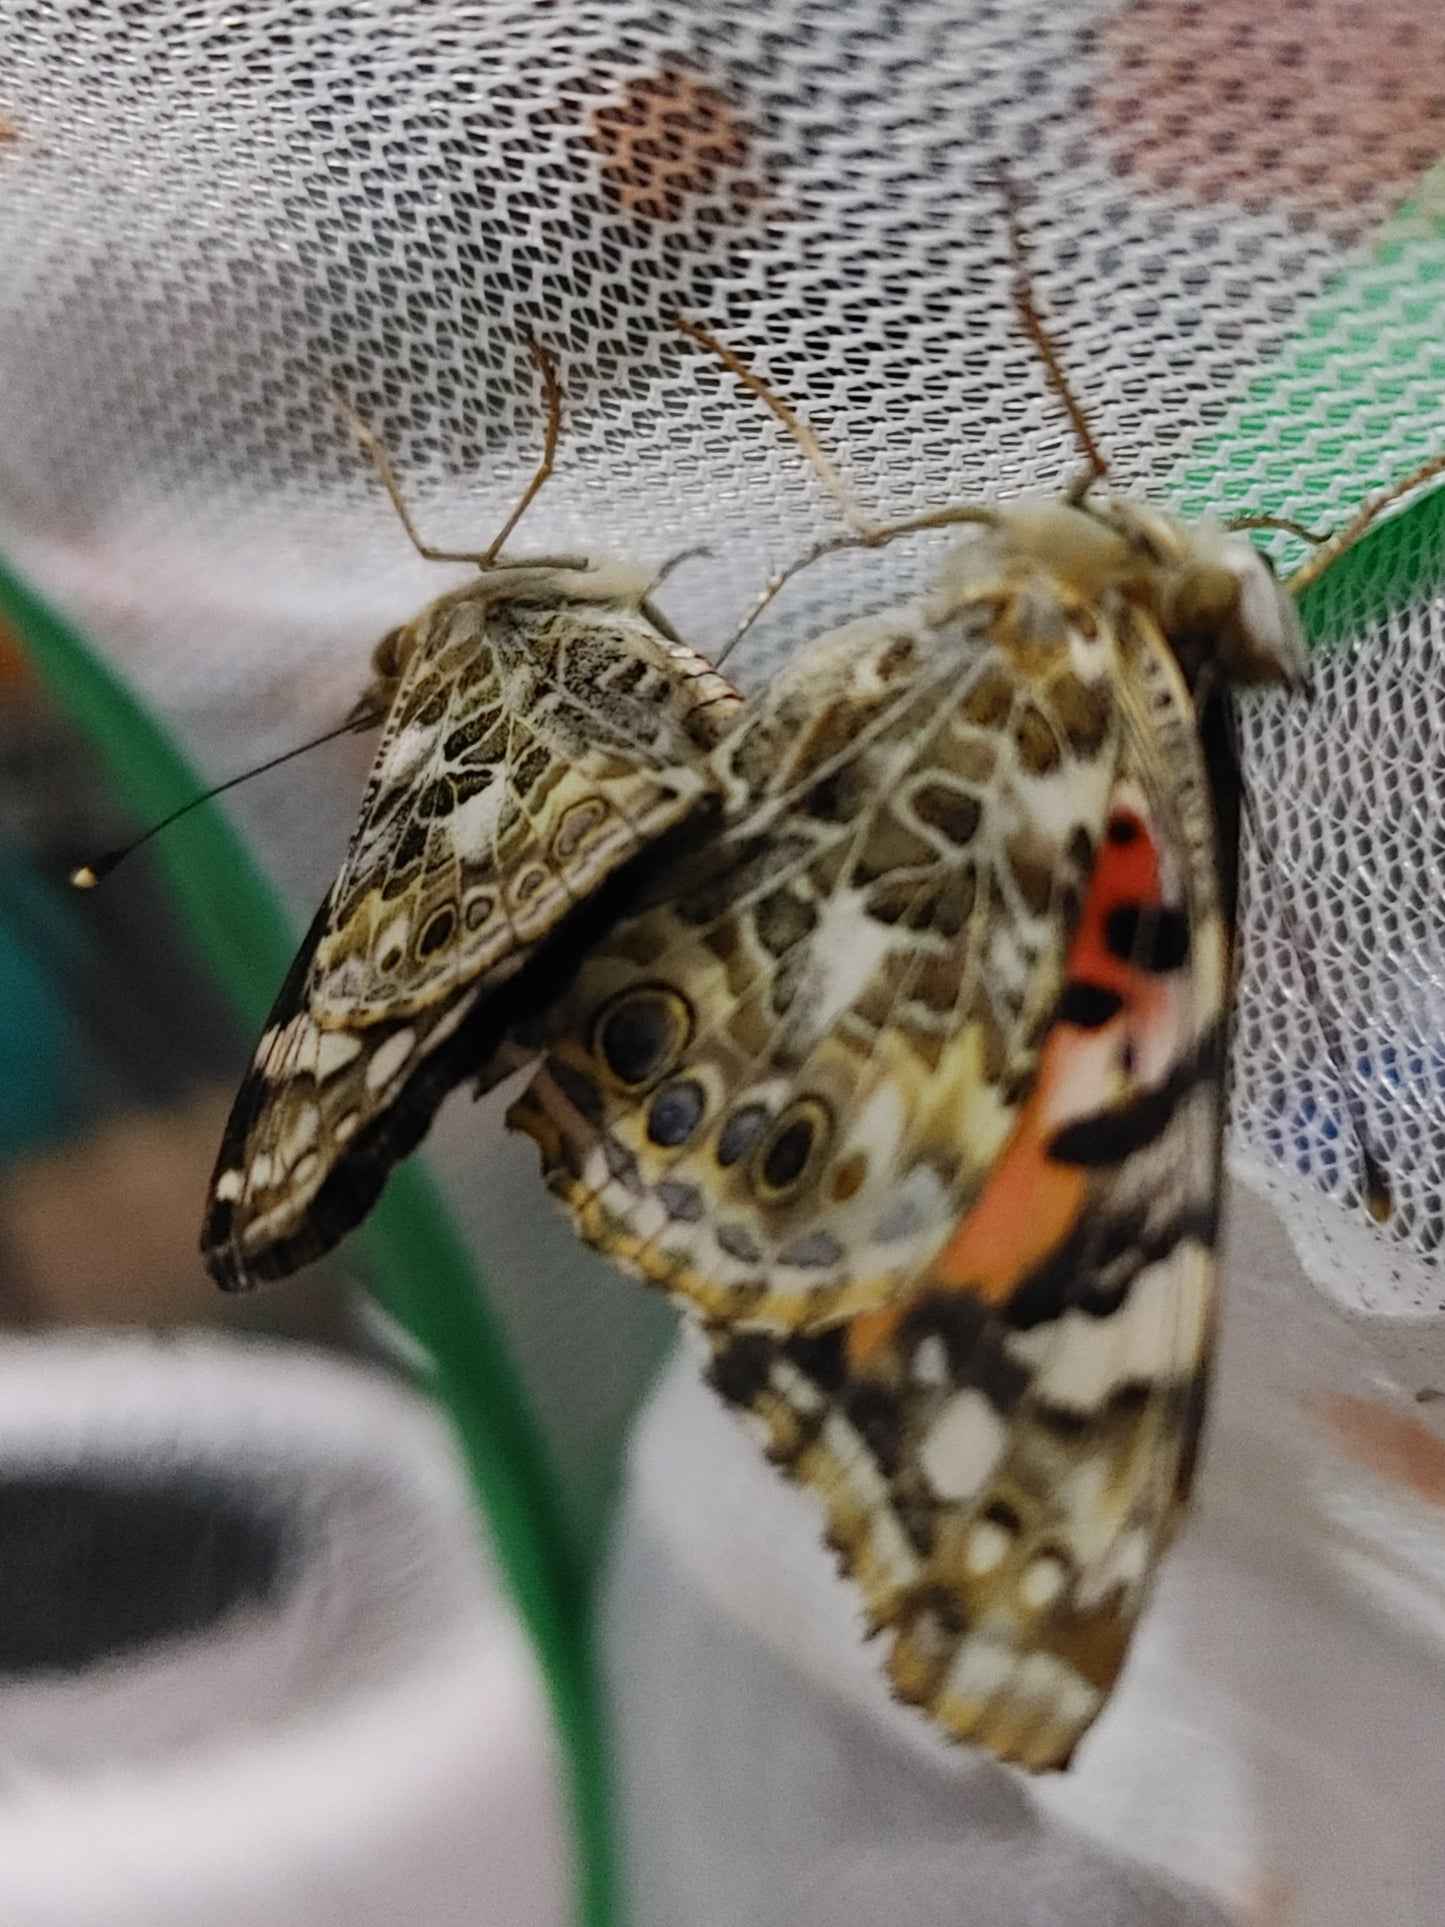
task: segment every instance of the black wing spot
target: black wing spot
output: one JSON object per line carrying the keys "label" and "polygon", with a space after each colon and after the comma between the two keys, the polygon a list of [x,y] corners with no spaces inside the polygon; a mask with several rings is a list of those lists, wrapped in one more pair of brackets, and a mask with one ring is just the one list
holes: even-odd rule
{"label": "black wing spot", "polygon": [[1116,991],[1079,979],[1071,979],[1066,984],[1057,1009],[1057,1020],[1089,1031],[1101,1028],[1113,1019],[1123,1007],[1124,999]]}
{"label": "black wing spot", "polygon": [[728,1402],[744,1408],[754,1408],[769,1384],[776,1353],[775,1341],[763,1336],[746,1334],[731,1340],[714,1354],[707,1375],[715,1390]]}
{"label": "black wing spot", "polygon": [[1219,1076],[1216,1040],[1211,1033],[1189,1056],[1174,1066],[1163,1083],[1142,1091],[1125,1103],[1092,1114],[1060,1128],[1047,1145],[1047,1156],[1053,1161],[1089,1169],[1104,1169],[1118,1165],[1160,1137],[1180,1106],[1201,1081]]}
{"label": "black wing spot", "polygon": [[1156,908],[1135,903],[1118,905],[1107,915],[1105,926],[1105,942],[1111,954],[1121,961],[1154,974],[1163,974],[1179,969],[1188,959],[1190,952],[1190,932],[1186,915],[1178,908],[1165,906]]}
{"label": "black wing spot", "polygon": [[653,984],[626,989],[602,1008],[593,1025],[593,1051],[616,1081],[628,1090],[642,1090],[656,1083],[676,1065],[693,1032],[693,1012],[685,998],[665,985]]}
{"label": "black wing spot", "polygon": [[783,1354],[794,1367],[809,1377],[820,1390],[831,1396],[838,1396],[849,1383],[851,1376],[847,1352],[846,1332],[840,1327],[834,1327],[814,1335],[800,1336],[787,1340],[782,1347]]}
{"label": "black wing spot", "polygon": [[418,957],[424,959],[446,946],[455,932],[457,919],[454,906],[446,905],[436,911],[422,929],[416,945]]}
{"label": "black wing spot", "polygon": [[905,1423],[898,1400],[883,1386],[866,1381],[847,1388],[842,1399],[843,1409],[848,1419],[865,1442],[884,1475],[889,1477],[896,1472],[902,1459]]}
{"label": "black wing spot", "polygon": [[828,1107],[815,1097],[799,1098],[785,1111],[757,1155],[756,1168],[756,1188],[765,1202],[776,1202],[796,1189],[831,1132],[832,1118]]}

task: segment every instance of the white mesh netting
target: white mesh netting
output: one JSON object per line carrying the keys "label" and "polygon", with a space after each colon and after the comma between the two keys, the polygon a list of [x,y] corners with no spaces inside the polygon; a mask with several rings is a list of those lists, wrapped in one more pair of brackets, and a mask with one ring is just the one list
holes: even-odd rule
{"label": "white mesh netting", "polygon": [[[150,0],[108,6],[10,3],[0,30],[0,507],[13,555],[65,600],[220,774],[339,714],[362,677],[362,645],[447,582],[417,562],[315,377],[333,380],[382,435],[431,540],[483,547],[533,466],[542,426],[526,333],[558,357],[568,402],[559,471],[524,524],[518,546],[669,554],[708,543],[667,585],[668,612],[699,647],[719,640],[772,568],[836,526],[836,511],[775,424],[669,325],[680,308],[726,335],[821,429],[858,497],[878,513],[1062,485],[1077,458],[1010,306],[1005,235],[990,168],[1006,158],[1027,195],[1039,294],[1121,487],[1190,509],[1287,511],[1327,525],[1445,441],[1445,243],[1432,167],[1445,144],[1445,18],[1432,0],[1299,0],[1268,12],[1247,0],[822,0],[440,4]],[[1445,1096],[1440,610],[1424,555],[1411,611],[1327,661],[1314,705],[1258,704],[1247,737],[1267,849],[1251,868],[1237,1104],[1242,1148],[1288,1190],[1317,1275],[1353,1304],[1414,1313],[1440,1309]],[[863,612],[918,581],[927,544],[820,565],[787,591],[735,663],[746,683],[828,621]],[[1366,1230],[1338,1084],[1342,1064],[1387,1161],[1397,1202],[1390,1226]],[[257,799],[245,804],[296,882],[319,883],[312,817]],[[1297,961],[1307,944],[1340,1047],[1331,1059]]]}

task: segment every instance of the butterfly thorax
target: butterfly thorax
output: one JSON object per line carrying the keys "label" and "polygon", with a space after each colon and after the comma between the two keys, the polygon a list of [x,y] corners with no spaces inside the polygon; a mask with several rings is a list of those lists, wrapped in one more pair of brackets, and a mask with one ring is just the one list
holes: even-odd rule
{"label": "butterfly thorax", "polygon": [[353,715],[385,719],[411,660],[459,606],[483,613],[490,604],[505,603],[546,607],[561,602],[588,604],[613,602],[623,609],[641,609],[654,583],[657,572],[638,562],[556,557],[529,562],[497,563],[481,571],[478,576],[435,600],[414,619],[387,632],[375,646],[372,655],[373,678],[356,704]]}
{"label": "butterfly thorax", "polygon": [[[1208,519],[1193,523],[1136,502],[1102,496],[1079,508],[1060,501],[1022,501],[998,512],[996,521],[967,532],[941,571],[931,602],[936,621],[958,597],[977,601],[983,580],[993,575],[1026,608],[1044,608],[1086,621],[1128,610],[1151,621],[1173,652],[1192,694],[1203,679],[1229,684],[1254,685],[1302,680],[1307,666],[1302,630],[1294,604],[1263,556],[1247,539]],[[1037,578],[1036,594],[1027,592],[1030,574]]]}

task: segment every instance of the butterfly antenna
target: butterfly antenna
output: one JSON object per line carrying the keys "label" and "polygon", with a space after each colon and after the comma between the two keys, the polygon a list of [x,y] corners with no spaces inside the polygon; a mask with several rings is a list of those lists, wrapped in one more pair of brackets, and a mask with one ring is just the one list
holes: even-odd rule
{"label": "butterfly antenna", "polygon": [[694,544],[672,555],[658,568],[651,585],[653,591],[664,582],[678,569],[690,561],[701,558],[713,558],[714,550],[708,544]]}
{"label": "butterfly antenna", "polygon": [[1318,553],[1292,575],[1285,586],[1296,597],[1320,578],[1347,550],[1356,544],[1390,505],[1445,472],[1445,456],[1431,459],[1378,495],[1367,500],[1342,528],[1334,532],[1313,530],[1288,516],[1263,513],[1230,517],[1224,526],[1232,532],[1259,530],[1284,533],[1316,549]]}
{"label": "butterfly antenna", "polygon": [[1293,518],[1280,515],[1262,513],[1229,517],[1223,525],[1229,532],[1244,532],[1254,530],[1284,533],[1310,546],[1319,546],[1332,540],[1329,532],[1312,530]]}
{"label": "butterfly antenna", "polygon": [[790,579],[830,554],[857,548],[875,549],[884,547],[902,536],[964,525],[998,526],[999,511],[982,505],[959,504],[921,513],[894,523],[876,525],[864,533],[848,533],[823,540],[769,579],[713,661],[718,668],[756,622]]}
{"label": "butterfly antenna", "polygon": [[70,873],[69,881],[73,888],[87,890],[96,887],[133,853],[175,822],[196,808],[227,791],[345,734],[355,733],[374,726],[381,719],[374,710],[359,708],[343,723],[299,745],[285,751],[195,796],[165,816],[128,843],[80,865]]}
{"label": "butterfly antenna", "polygon": [[886,523],[873,522],[861,511],[810,427],[789,404],[763,381],[733,350],[701,326],[676,313],[672,319],[679,330],[722,362],[780,421],[838,505],[850,528],[847,533],[824,539],[769,579],[714,659],[714,667],[722,664],[790,579],[829,554],[852,548],[881,548],[903,535],[967,524],[996,525],[998,511],[973,504],[953,505]]}
{"label": "butterfly antenna", "polygon": [[1077,504],[1083,500],[1091,486],[1105,478],[1109,466],[1069,381],[1061,355],[1043,319],[1035,297],[1026,235],[1022,215],[1022,199],[1012,173],[1002,159],[995,163],[994,173],[1004,208],[1013,272],[1010,291],[1020,323],[1039,355],[1050,387],[1066,412],[1087,465],[1086,473],[1067,492],[1067,499]]}
{"label": "butterfly antenna", "polygon": [[[1355,1144],[1361,1195],[1368,1214],[1376,1223],[1383,1224],[1393,1215],[1394,1201],[1386,1163],[1374,1147],[1361,1101],[1347,1070],[1344,1053],[1314,963],[1314,956],[1288,897],[1280,896],[1279,907],[1286,935],[1301,973],[1307,997],[1336,1077],[1338,1089]],[[1244,812],[1257,848],[1266,848],[1251,788],[1240,780]]]}

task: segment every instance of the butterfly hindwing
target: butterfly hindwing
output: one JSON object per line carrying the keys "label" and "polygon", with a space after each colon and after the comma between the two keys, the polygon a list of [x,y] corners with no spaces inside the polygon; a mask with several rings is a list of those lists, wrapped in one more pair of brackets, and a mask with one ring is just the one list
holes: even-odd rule
{"label": "butterfly hindwing", "polygon": [[519,956],[638,847],[685,814],[707,787],[700,752],[716,738],[731,692],[698,656],[663,636],[643,609],[634,571],[603,565],[570,582],[560,569],[502,571],[434,605],[401,676],[316,958],[312,989],[319,1019],[332,1026],[424,1010],[437,995]]}
{"label": "butterfly hindwing", "polygon": [[723,796],[723,827],[703,847],[649,879],[649,904],[596,949],[548,1023],[549,1051],[510,1121],[538,1139],[547,1178],[589,1241],[710,1318],[766,1330],[824,1323],[890,1300],[927,1266],[977,1196],[1012,1127],[1036,1065],[1118,759],[1117,645],[1060,587],[1042,604],[1031,574],[979,566],[942,583],[929,598],[835,633],[755,701],[712,758]]}
{"label": "butterfly hindwing", "polygon": [[392,1165],[419,1141],[443,1097],[463,1077],[486,1083],[511,1061],[505,1041],[551,948],[604,924],[605,893],[629,863],[697,819],[715,786],[705,756],[726,727],[737,700],[719,676],[658,626],[645,602],[647,577],[621,565],[497,569],[433,606],[386,645],[396,674],[380,744],[348,855],[275,1006],[233,1110],[212,1184],[201,1248],[218,1280],[231,1288],[289,1272],[327,1249],[368,1210]]}

